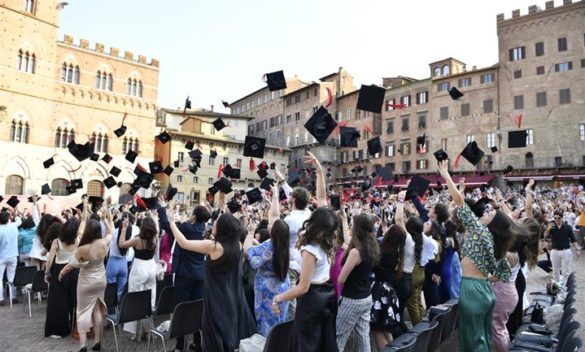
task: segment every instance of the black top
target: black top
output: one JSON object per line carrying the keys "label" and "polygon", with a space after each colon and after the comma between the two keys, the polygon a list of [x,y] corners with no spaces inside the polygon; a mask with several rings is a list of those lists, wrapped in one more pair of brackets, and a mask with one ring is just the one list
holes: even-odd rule
{"label": "black top", "polygon": [[154,249],[139,249],[135,248],[134,251],[134,257],[138,259],[145,260],[149,260],[153,258],[154,254]]}
{"label": "black top", "polygon": [[366,298],[371,295],[370,280],[370,275],[372,271],[373,267],[372,263],[362,262],[359,265],[355,266],[348,276],[346,281],[343,286],[342,292],[342,296],[353,299],[362,299]]}
{"label": "black top", "polygon": [[560,228],[555,225],[552,228],[549,234],[551,238],[552,244],[552,248],[556,250],[562,250],[569,249],[571,243],[576,241],[574,237],[573,231],[569,225],[563,224]]}
{"label": "black top", "polygon": [[391,253],[386,251],[382,251],[380,259],[380,263],[374,268],[375,278],[376,276],[376,281],[383,282],[391,282],[396,279],[394,277],[395,269],[398,264],[398,257]]}

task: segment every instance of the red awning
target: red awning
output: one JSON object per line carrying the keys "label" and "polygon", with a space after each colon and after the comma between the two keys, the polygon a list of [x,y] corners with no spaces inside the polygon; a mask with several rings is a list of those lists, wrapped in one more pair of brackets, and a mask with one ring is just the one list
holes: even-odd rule
{"label": "red awning", "polygon": [[[465,184],[469,186],[477,186],[487,184],[493,180],[497,176],[493,175],[486,175],[482,176],[471,176],[465,177]],[[398,182],[395,183],[393,180],[382,181],[383,186],[387,186],[392,185],[393,187],[406,188],[410,178],[399,178]],[[438,182],[445,186],[445,180],[441,176],[437,175],[431,175],[429,176],[422,176],[430,181],[430,187],[436,187]],[[458,183],[461,176],[453,176],[453,182]]]}
{"label": "red awning", "polygon": [[560,175],[560,174],[555,176],[556,178],[563,179],[576,180],[585,179],[585,174],[570,174]]}

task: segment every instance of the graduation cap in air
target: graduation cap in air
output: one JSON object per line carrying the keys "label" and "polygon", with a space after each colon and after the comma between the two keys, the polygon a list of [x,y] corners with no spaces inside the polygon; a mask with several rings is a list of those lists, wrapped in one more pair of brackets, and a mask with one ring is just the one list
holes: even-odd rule
{"label": "graduation cap in air", "polygon": [[257,173],[261,179],[264,179],[268,174],[269,173],[265,170],[267,169],[258,169]]}
{"label": "graduation cap in air", "polygon": [[246,136],[245,138],[243,154],[245,157],[260,158],[264,157],[265,146],[266,140],[265,138],[254,137],[250,136]]}
{"label": "graduation cap in air", "polygon": [[77,189],[77,188],[72,185],[70,185],[65,187],[68,194],[69,195],[76,193]]}
{"label": "graduation cap in air", "polygon": [[240,179],[241,177],[241,169],[233,169],[231,178],[234,179]]}
{"label": "graduation cap in air", "polygon": [[109,164],[111,162],[112,158],[112,156],[106,153],[103,157],[102,160],[107,164]]}
{"label": "graduation cap in air", "polygon": [[6,203],[8,205],[13,208],[16,208],[20,201],[19,201],[17,196],[11,196]]}
{"label": "graduation cap in air", "polygon": [[163,144],[165,144],[171,140],[171,136],[165,131],[162,132],[162,133],[155,137]]}
{"label": "graduation cap in air", "polygon": [[257,202],[262,201],[262,196],[261,192],[259,188],[254,188],[246,192],[246,196],[248,200],[249,204],[253,204]]}
{"label": "graduation cap in air", "polygon": [[137,163],[135,168],[133,172],[134,172],[134,174],[138,176],[144,173],[147,173],[147,170],[139,163]]}
{"label": "graduation cap in air", "polygon": [[99,155],[95,153],[94,153],[90,156],[90,160],[94,161],[95,162],[99,161]]}
{"label": "graduation cap in air", "polygon": [[143,201],[146,206],[148,210],[158,209],[160,207],[158,199],[155,197],[151,197],[149,198],[143,198]]}
{"label": "graduation cap in air", "polygon": [[270,169],[274,170],[276,167],[276,163],[274,162],[273,161],[270,165]]}
{"label": "graduation cap in air", "polygon": [[165,200],[168,201],[172,200],[177,193],[178,191],[178,189],[169,184],[169,187],[168,187],[164,197]]}
{"label": "graduation cap in air", "polygon": [[317,110],[304,126],[307,130],[320,144],[324,144],[328,138],[337,126],[337,124],[325,107],[321,106]]}
{"label": "graduation cap in air", "polygon": [[184,108],[184,110],[191,109],[191,102],[189,98],[189,96],[188,96],[185,101]]}
{"label": "graduation cap in air", "polygon": [[192,160],[201,160],[202,156],[202,152],[198,149],[194,149],[196,150],[192,150],[189,152],[189,156],[190,156]]}
{"label": "graduation cap in air", "polygon": [[434,155],[435,157],[438,162],[445,160],[447,160],[449,157],[447,153],[442,149],[440,149],[436,151],[435,150]]}
{"label": "graduation cap in air", "polygon": [[356,148],[358,145],[358,139],[360,138],[360,134],[357,130],[356,128],[350,127],[340,127],[340,147],[351,147]]}
{"label": "graduation cap in air", "polygon": [[173,174],[174,168],[169,165],[167,165],[164,170],[163,172],[168,176],[171,176],[172,172]]}
{"label": "graduation cap in air", "polygon": [[104,179],[103,184],[109,189],[117,185],[117,183],[113,176],[109,176],[108,178]]}
{"label": "graduation cap in air", "polygon": [[214,128],[218,131],[220,131],[227,126],[221,118],[216,118],[218,119],[214,120],[212,124],[213,124]]}
{"label": "graduation cap in air", "polygon": [[208,192],[214,195],[215,194],[218,192],[219,192],[219,188],[216,188],[218,187],[214,185],[208,189]]}
{"label": "graduation cap in air", "polygon": [[132,184],[130,190],[127,192],[131,195],[135,195],[137,192],[141,187],[135,184]]}
{"label": "graduation cap in air", "polygon": [[372,156],[373,156],[378,153],[382,152],[381,142],[380,141],[380,137],[375,137],[375,138],[368,140],[367,143],[368,154]]}
{"label": "graduation cap in air", "polygon": [[495,146],[492,146],[490,149],[492,153],[496,153],[498,150],[499,149]]}
{"label": "graduation cap in air", "polygon": [[417,149],[420,149],[425,146],[426,142],[426,134],[421,135],[423,136],[418,136],[416,141],[417,145]]}
{"label": "graduation cap in air", "polygon": [[457,100],[465,95],[455,87],[452,87],[448,92],[450,96],[453,100]]}
{"label": "graduation cap in air", "polygon": [[210,150],[210,157],[213,158],[217,157],[217,155],[218,155],[216,150]]}
{"label": "graduation cap in air", "polygon": [[132,163],[134,163],[138,155],[137,153],[132,150],[128,150],[128,151],[125,156],[125,159]]}
{"label": "graduation cap in air", "polygon": [[77,144],[73,141],[67,145],[67,147],[69,151],[78,161],[82,161],[85,160],[90,157],[93,153],[94,148],[94,144],[90,143],[89,141],[84,144]]}
{"label": "graduation cap in air", "polygon": [[509,164],[503,172],[505,174],[509,173],[515,169],[510,165]]}
{"label": "graduation cap in air", "polygon": [[385,92],[386,92],[385,88],[374,85],[362,85],[360,89],[357,104],[357,109],[371,112],[376,113],[380,113],[382,109],[384,98]]}
{"label": "graduation cap in air", "polygon": [[41,194],[44,195],[51,193],[51,189],[49,185],[48,184],[44,184],[41,189]]}
{"label": "graduation cap in air", "polygon": [[179,160],[175,160],[173,163],[174,167],[177,168],[180,166],[180,162]]}
{"label": "graduation cap in air", "polygon": [[193,164],[191,165],[189,165],[188,169],[192,174],[196,174],[198,169],[197,165]]}
{"label": "graduation cap in air", "polygon": [[269,177],[265,177],[262,181],[260,187],[262,189],[266,189],[264,190],[270,191],[272,187],[275,183],[275,180]]}
{"label": "graduation cap in air", "polygon": [[142,173],[134,180],[133,185],[147,189],[149,188],[151,184],[154,179],[154,175],[147,173]]}
{"label": "graduation cap in air", "polygon": [[228,179],[224,177],[222,177],[217,181],[213,184],[223,193],[227,193],[225,194],[232,192],[232,182]]}
{"label": "graduation cap in air", "polygon": [[377,173],[381,178],[383,180],[391,180],[393,175],[392,171],[390,167],[381,167],[377,169]]}
{"label": "graduation cap in air", "polygon": [[340,210],[341,206],[341,199],[339,195],[340,194],[331,194],[330,197],[331,207],[335,210]]}
{"label": "graduation cap in air", "polygon": [[50,166],[54,165],[54,158],[52,157],[48,159],[43,162],[43,165],[45,169],[48,169]]}
{"label": "graduation cap in air", "polygon": [[228,164],[224,166],[222,171],[224,175],[224,176],[229,178],[232,177],[233,172],[234,168],[229,164]]}
{"label": "graduation cap in air", "polygon": [[71,181],[71,186],[72,186],[76,189],[83,189],[83,183],[82,179],[75,179]]}
{"label": "graduation cap in air", "polygon": [[162,173],[163,171],[162,162],[158,160],[152,162],[150,162],[149,165],[150,172],[151,174],[155,174]]}
{"label": "graduation cap in air", "polygon": [[241,211],[242,206],[235,197],[233,198],[231,198],[229,202],[226,205],[231,214]]}
{"label": "graduation cap in air", "polygon": [[526,147],[526,144],[527,134],[526,130],[520,130],[518,131],[509,131],[508,136],[508,148],[521,148]]}
{"label": "graduation cap in air", "polygon": [[223,100],[222,99],[222,104],[224,107],[225,108],[229,108],[230,104],[227,102]]}
{"label": "graduation cap in air", "polygon": [[116,177],[118,177],[120,175],[121,171],[122,170],[115,166],[114,165],[110,171],[110,174]]}
{"label": "graduation cap in air", "polygon": [[127,129],[128,128],[124,125],[123,125],[115,130],[114,129],[114,133],[118,138],[122,137],[125,133]]}
{"label": "graduation cap in air", "polygon": [[416,196],[423,196],[430,185],[430,181],[427,179],[417,175],[414,175],[411,179],[406,191],[406,198],[409,199],[413,198]]}
{"label": "graduation cap in air", "polygon": [[268,73],[266,75],[266,82],[269,89],[269,91],[274,91],[278,90],[285,89],[287,88],[286,81],[283,71],[278,71],[274,72]]}
{"label": "graduation cap in air", "polygon": [[194,146],[194,142],[192,141],[188,141],[186,142],[184,147],[189,150],[193,150]]}
{"label": "graduation cap in air", "polygon": [[467,144],[463,151],[457,157],[454,164],[455,167],[458,167],[458,162],[460,157],[462,157],[469,161],[473,165],[477,165],[480,161],[483,156],[484,156],[484,152],[480,149],[475,141],[471,141],[471,142]]}

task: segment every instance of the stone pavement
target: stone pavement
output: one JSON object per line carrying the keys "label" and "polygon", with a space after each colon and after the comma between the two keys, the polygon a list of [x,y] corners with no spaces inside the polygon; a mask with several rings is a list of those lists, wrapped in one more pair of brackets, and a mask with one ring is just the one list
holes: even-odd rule
{"label": "stone pavement", "polygon": [[[14,352],[27,351],[43,352],[48,351],[78,351],[78,341],[68,337],[61,339],[44,338],[44,327],[46,304],[46,299],[40,305],[33,301],[32,319],[22,309],[22,297],[19,297],[20,302],[11,309],[7,306],[0,307],[0,351]],[[574,261],[572,269],[577,273],[578,292],[575,306],[578,312],[577,319],[585,328],[585,251],[584,255],[578,260]],[[527,276],[527,292],[539,291],[543,289],[549,277],[541,269],[537,268]],[[119,336],[120,352],[147,351],[147,341],[137,342],[130,340],[131,334],[123,332],[121,339]],[[441,352],[458,351],[456,333],[439,347]],[[115,351],[112,329],[106,329],[102,351]],[[585,329],[581,329],[579,335],[585,342]],[[156,351],[161,351],[162,347],[159,339]],[[166,346],[174,346],[174,342],[170,342]],[[351,351],[352,349],[350,345],[345,351]],[[94,341],[89,341],[90,347]]]}

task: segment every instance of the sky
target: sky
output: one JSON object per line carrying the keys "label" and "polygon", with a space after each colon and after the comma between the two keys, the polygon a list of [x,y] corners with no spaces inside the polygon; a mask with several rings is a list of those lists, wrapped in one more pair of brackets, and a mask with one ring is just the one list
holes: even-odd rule
{"label": "sky", "polygon": [[[68,0],[69,5],[60,13],[60,40],[64,34],[74,35],[76,43],[81,38],[88,39],[92,48],[95,42],[104,43],[107,53],[112,46],[119,48],[122,54],[126,50],[160,60],[158,105],[167,108],[182,107],[186,97],[190,96],[193,108],[214,106],[215,111],[228,112],[221,104],[222,100],[232,102],[264,86],[262,75],[282,69],[287,77],[295,77],[307,82],[314,81],[343,67],[354,77],[354,84],[381,84],[382,78],[399,75],[422,79],[430,76],[429,63],[452,57],[464,62],[468,68],[490,66],[497,62],[496,14],[503,13],[510,19],[512,10],[520,9],[522,15],[526,14],[530,5],[544,6],[545,0],[299,0],[292,1],[258,0],[122,0],[104,0],[94,1]],[[555,0],[555,6],[560,6],[562,0]]]}

